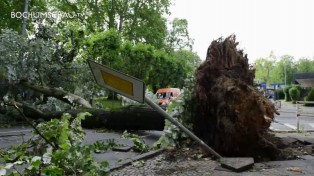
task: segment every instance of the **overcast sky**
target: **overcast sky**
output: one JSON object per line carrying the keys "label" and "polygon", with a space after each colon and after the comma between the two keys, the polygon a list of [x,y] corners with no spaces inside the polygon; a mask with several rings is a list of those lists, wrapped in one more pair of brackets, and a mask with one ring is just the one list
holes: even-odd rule
{"label": "overcast sky", "polygon": [[314,0],[174,0],[174,4],[170,9],[172,14],[170,19],[176,18],[184,18],[188,20],[190,36],[195,39],[193,49],[204,61],[207,49],[211,41],[220,37],[226,37],[232,34],[237,35],[237,41],[240,42],[239,47],[245,51],[248,55],[249,60],[252,64],[256,58],[267,57],[271,51],[274,51],[275,56],[279,57],[286,54],[291,55],[296,59],[303,57],[313,58],[314,54]]}

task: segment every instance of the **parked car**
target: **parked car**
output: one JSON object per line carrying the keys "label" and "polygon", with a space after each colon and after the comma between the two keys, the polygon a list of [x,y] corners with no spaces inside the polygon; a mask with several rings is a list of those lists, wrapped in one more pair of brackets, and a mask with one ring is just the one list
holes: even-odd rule
{"label": "parked car", "polygon": [[161,107],[165,107],[169,105],[172,101],[174,99],[179,96],[181,92],[179,88],[161,88],[163,89],[158,89],[156,93],[156,94],[158,101],[158,105],[163,106]]}

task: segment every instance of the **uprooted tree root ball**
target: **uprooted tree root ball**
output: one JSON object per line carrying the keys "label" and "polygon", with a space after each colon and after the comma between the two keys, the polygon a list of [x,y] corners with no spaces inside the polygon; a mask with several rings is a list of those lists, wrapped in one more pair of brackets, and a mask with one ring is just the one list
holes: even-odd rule
{"label": "uprooted tree root ball", "polygon": [[231,35],[225,39],[221,38],[212,42],[207,51],[207,57],[203,64],[197,69],[195,90],[196,113],[194,117],[194,132],[208,144],[214,148],[219,153],[225,156],[251,156],[258,160],[261,156],[273,159],[280,157],[280,151],[272,141],[273,138],[269,135],[267,131],[276,112],[274,105],[253,87],[253,81],[255,74],[255,69],[249,65],[247,55],[244,54],[242,50],[238,50],[235,35]]}

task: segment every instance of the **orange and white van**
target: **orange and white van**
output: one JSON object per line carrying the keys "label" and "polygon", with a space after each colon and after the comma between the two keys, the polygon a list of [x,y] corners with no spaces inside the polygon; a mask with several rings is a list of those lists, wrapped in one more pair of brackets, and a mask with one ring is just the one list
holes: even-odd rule
{"label": "orange and white van", "polygon": [[166,106],[171,103],[171,101],[180,95],[180,89],[178,88],[161,88],[163,89],[158,89],[156,93],[156,95],[158,99],[158,105],[161,105]]}

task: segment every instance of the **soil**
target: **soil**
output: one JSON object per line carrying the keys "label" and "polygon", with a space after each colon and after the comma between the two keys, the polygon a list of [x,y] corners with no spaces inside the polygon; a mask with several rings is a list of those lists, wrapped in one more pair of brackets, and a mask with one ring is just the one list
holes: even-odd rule
{"label": "soil", "polygon": [[280,151],[272,141],[273,137],[268,133],[268,129],[274,117],[276,110],[273,104],[256,89],[253,84],[253,80],[255,75],[255,68],[249,65],[247,56],[237,46],[236,37],[233,35],[224,39],[220,38],[212,42],[207,51],[207,58],[196,71],[196,83],[194,93],[195,111],[192,113],[194,122],[193,126],[195,134],[199,137],[221,155],[233,157],[240,156],[248,156],[257,159],[267,157],[273,160],[277,158]]}

